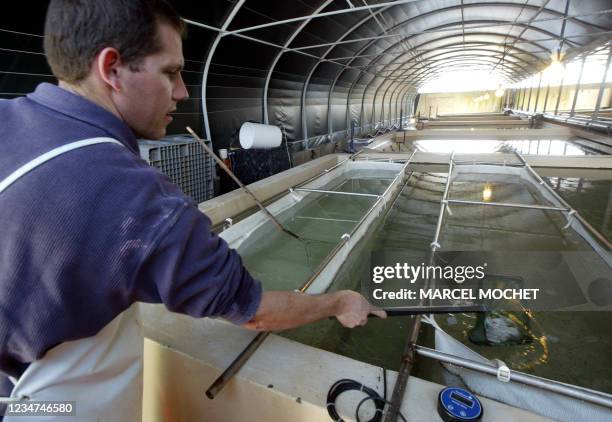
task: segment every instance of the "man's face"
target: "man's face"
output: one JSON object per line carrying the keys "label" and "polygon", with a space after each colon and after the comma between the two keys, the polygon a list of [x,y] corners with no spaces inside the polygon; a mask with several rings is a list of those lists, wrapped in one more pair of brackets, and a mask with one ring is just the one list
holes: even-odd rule
{"label": "man's face", "polygon": [[121,91],[113,93],[113,101],[122,118],[137,136],[148,139],[159,139],[166,135],[166,126],[173,120],[169,113],[176,111],[177,102],[185,100],[188,94],[180,73],[183,67],[182,42],[180,35],[173,27],[165,23],[158,23],[158,36],[161,49],[156,53],[145,57],[138,65],[139,71],[135,72],[130,70],[126,64],[121,75]]}

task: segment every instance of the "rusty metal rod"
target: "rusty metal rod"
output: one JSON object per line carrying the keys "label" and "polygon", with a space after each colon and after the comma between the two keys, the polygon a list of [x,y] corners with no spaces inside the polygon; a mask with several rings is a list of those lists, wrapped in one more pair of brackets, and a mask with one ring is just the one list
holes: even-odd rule
{"label": "rusty metal rod", "polygon": [[249,189],[244,185],[214,152],[188,125],[186,129],[192,136],[219,165],[242,189],[249,194],[261,210],[268,216],[278,229],[299,240],[303,240],[296,234],[282,225],[267,209]]}
{"label": "rusty metal rod", "polygon": [[[388,410],[384,415],[383,422],[396,422],[404,395],[408,380],[412,372],[416,356],[416,348],[421,326],[421,320],[422,314],[414,315],[411,331],[405,342],[400,369],[395,384]],[[440,248],[439,239],[445,212],[448,207],[448,203],[447,199],[449,193],[454,161],[454,152],[452,152],[449,159],[449,166],[445,188],[440,204],[440,209],[434,238],[430,245],[429,266],[433,265],[436,251]],[[428,278],[426,284],[426,288],[430,288],[434,283],[433,278]]]}

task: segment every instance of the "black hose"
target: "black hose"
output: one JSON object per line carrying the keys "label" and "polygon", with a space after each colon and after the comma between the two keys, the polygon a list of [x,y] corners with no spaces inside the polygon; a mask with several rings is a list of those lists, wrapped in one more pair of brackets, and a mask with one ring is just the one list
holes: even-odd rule
{"label": "black hose", "polygon": [[[355,418],[357,422],[361,422],[359,415],[359,411],[361,407],[366,401],[370,400],[374,401],[376,411],[374,417],[366,422],[381,422],[385,404],[393,405],[386,398],[387,393],[386,378],[386,370],[383,368],[383,398],[374,390],[364,385],[357,381],[349,379],[342,379],[333,384],[328,393],[326,406],[331,419],[336,422],[344,422],[336,411],[335,404],[336,399],[344,392],[355,390],[364,392],[367,395],[359,403],[356,408]],[[399,411],[398,414],[403,421],[406,422],[405,418]]]}

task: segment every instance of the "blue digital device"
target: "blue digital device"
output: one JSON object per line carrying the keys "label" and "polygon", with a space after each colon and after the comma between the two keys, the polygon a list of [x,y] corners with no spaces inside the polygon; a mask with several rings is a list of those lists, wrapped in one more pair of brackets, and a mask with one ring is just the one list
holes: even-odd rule
{"label": "blue digital device", "polygon": [[478,399],[468,391],[464,389],[456,387],[447,387],[440,391],[438,398],[438,412],[441,418],[446,422],[480,421],[483,413],[482,405]]}

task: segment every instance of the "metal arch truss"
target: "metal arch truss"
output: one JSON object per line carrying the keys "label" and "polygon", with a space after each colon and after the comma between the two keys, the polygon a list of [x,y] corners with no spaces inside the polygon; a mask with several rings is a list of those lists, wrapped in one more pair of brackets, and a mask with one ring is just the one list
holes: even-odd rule
{"label": "metal arch truss", "polygon": [[[503,75],[511,81],[544,66],[549,60],[539,58],[536,53],[549,53],[549,49],[537,43],[547,41],[558,41],[560,36],[533,25],[534,23],[556,21],[571,22],[585,28],[584,33],[562,36],[564,44],[576,47],[585,45],[570,40],[612,33],[609,29],[587,22],[579,17],[611,13],[612,9],[572,15],[547,8],[548,0],[540,6],[508,2],[464,3],[433,10],[409,17],[390,28],[385,28],[377,18],[389,9],[418,1],[414,0],[400,0],[371,4],[364,2],[364,6],[324,11],[334,0],[326,0],[309,15],[228,31],[229,26],[247,0],[236,0],[220,28],[185,19],[186,23],[218,32],[207,54],[202,79],[202,108],[205,134],[208,139],[212,138],[208,115],[206,89],[208,74],[216,48],[224,36],[236,36],[279,49],[267,72],[262,99],[262,113],[264,122],[269,123],[267,101],[270,82],[276,65],[283,54],[289,52],[308,56],[316,60],[305,79],[302,91],[301,123],[304,139],[308,136],[307,128],[306,99],[310,80],[320,63],[332,63],[340,67],[329,89],[327,115],[329,136],[334,132],[331,117],[331,103],[335,86],[346,70],[354,70],[359,73],[353,78],[347,94],[346,109],[346,126],[348,130],[351,110],[351,96],[354,89],[367,74],[370,78],[362,92],[360,122],[363,123],[364,101],[370,86],[374,81],[381,80],[376,87],[376,93],[373,98],[372,115],[375,116],[375,107],[378,91],[388,82],[382,100],[381,117],[384,113],[385,98],[389,92],[389,121],[393,113],[398,116],[397,109],[401,99],[402,109],[406,111],[411,108],[417,86],[452,65],[452,56],[435,60],[430,59],[453,52],[441,53],[430,57],[424,56],[423,46],[444,40],[460,37],[462,47],[454,52],[475,53],[474,45],[488,46],[504,46],[503,51],[489,50],[492,54],[470,54],[469,61],[478,61],[483,66],[491,65],[485,58],[499,59],[498,63],[504,63]],[[291,44],[313,19],[329,16],[366,11],[367,15],[334,42],[290,48]],[[486,20],[464,20],[464,10],[479,7],[505,7],[520,8],[537,12],[530,18],[522,21]],[[375,47],[378,42],[390,38],[399,38],[393,48],[404,47],[391,63],[377,64],[381,58],[391,55],[387,49],[382,53],[372,55],[368,65],[360,68],[352,65],[362,52]],[[417,32],[394,32],[407,25],[434,15],[458,9],[462,10],[460,20]],[[258,29],[268,28],[294,22],[301,22],[282,46],[243,34]],[[364,41],[370,41],[350,58],[328,58],[329,54],[339,45]],[[349,39],[346,38],[370,20],[375,20],[383,32],[374,36]],[[410,46],[406,51],[405,46],[410,39],[420,36],[454,31],[458,33],[429,40],[416,47]],[[523,28],[518,36],[493,32],[470,32],[478,29],[508,26]],[[500,37],[513,40],[509,43],[466,40],[475,36]],[[303,51],[324,46],[330,46],[322,57]],[[522,37],[527,30],[543,34],[548,38],[536,39]],[[382,77],[382,72],[371,73],[370,68],[381,66],[390,74]],[[516,44],[526,44],[536,47],[537,51],[517,49]],[[454,47],[450,44],[434,48],[428,52]],[[395,96],[395,113],[390,109]],[[412,55],[407,60],[399,61],[404,55]],[[533,61],[527,60],[519,56],[529,56]],[[413,60],[417,63],[405,69]],[[389,69],[389,65],[396,65],[396,69]],[[539,18],[540,13],[549,16]],[[346,63],[338,61],[349,59]],[[409,69],[415,70],[407,75]]]}

